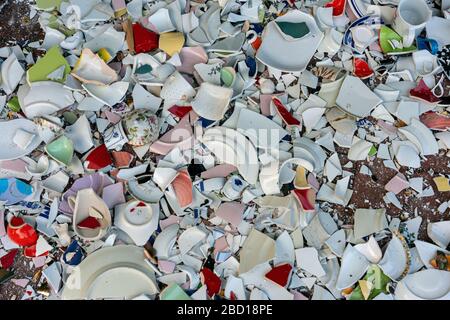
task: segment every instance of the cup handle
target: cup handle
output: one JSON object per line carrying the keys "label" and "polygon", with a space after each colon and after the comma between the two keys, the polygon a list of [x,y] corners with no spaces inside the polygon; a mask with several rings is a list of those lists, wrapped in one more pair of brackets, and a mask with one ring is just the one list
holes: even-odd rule
{"label": "cup handle", "polygon": [[408,29],[408,34],[405,36],[403,36],[403,47],[406,48],[410,47],[413,43],[415,39],[415,34],[414,30],[410,29],[409,31]]}
{"label": "cup handle", "polygon": [[69,196],[67,200],[67,202],[69,206],[72,210],[74,210],[76,202],[76,198],[73,196]]}

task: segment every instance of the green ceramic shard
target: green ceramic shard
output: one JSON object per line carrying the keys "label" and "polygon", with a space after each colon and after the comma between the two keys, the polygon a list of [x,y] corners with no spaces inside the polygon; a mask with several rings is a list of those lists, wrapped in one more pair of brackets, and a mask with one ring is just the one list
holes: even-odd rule
{"label": "green ceramic shard", "polygon": [[36,0],[36,4],[39,9],[44,10],[48,10],[59,9],[59,8],[61,4],[62,0]]}
{"label": "green ceramic shard", "polygon": [[17,96],[16,96],[12,98],[7,102],[8,109],[9,108],[11,111],[18,112],[21,110],[21,107]]}
{"label": "green ceramic shard", "polygon": [[285,34],[297,39],[301,38],[308,34],[310,31],[306,23],[305,22],[295,23],[291,22],[279,21],[280,22],[276,22],[278,26],[284,34]]}
{"label": "green ceramic shard", "polygon": [[373,156],[377,153],[377,149],[376,147],[372,145],[371,149],[370,149],[368,154],[369,156]]}
{"label": "green ceramic shard", "polygon": [[68,165],[71,163],[74,151],[73,142],[65,136],[62,136],[45,146],[45,150],[52,158],[61,163]]}
{"label": "green ceramic shard", "polygon": [[71,125],[75,123],[76,122],[78,118],[76,114],[73,112],[68,111],[63,113],[63,116],[66,122],[67,122]]}
{"label": "green ceramic shard", "polygon": [[191,299],[179,285],[175,283],[172,283],[161,292],[160,296],[160,300],[191,300]]}
{"label": "green ceramic shard", "polygon": [[388,27],[384,26],[383,25],[380,29],[379,36],[379,43],[383,53],[388,54],[393,54],[408,53],[417,50],[416,46],[412,46],[405,48],[393,48],[389,41],[395,40],[401,43],[403,42],[403,39],[401,35],[400,35],[392,29]]}
{"label": "green ceramic shard", "polygon": [[234,81],[235,77],[235,73],[231,72],[234,71],[226,68],[223,68],[220,73],[220,76],[222,81],[226,87],[231,87]]}
{"label": "green ceramic shard", "polygon": [[62,55],[59,46],[54,46],[48,50],[44,57],[38,60],[27,72],[27,79],[29,83],[40,81],[49,81],[48,75],[64,65],[65,66],[63,78],[57,82],[64,82],[66,78],[67,74],[69,74],[71,70],[70,66],[67,61]]}

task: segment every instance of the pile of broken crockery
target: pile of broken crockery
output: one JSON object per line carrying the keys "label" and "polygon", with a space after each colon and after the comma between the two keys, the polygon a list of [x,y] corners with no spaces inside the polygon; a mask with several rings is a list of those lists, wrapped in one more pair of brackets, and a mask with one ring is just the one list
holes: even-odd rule
{"label": "pile of broken crockery", "polygon": [[[255,300],[259,299],[312,300],[346,299],[355,300],[450,299],[450,223],[448,216],[450,201],[450,97],[450,1],[398,0],[335,0],[331,1],[231,0],[186,1],[138,0],[37,0],[30,3],[32,14],[37,15],[46,37],[41,41],[1,48],[0,194],[0,286],[11,285],[23,287],[21,299],[66,299]],[[369,200],[365,208],[351,206],[355,175],[347,170],[359,162],[379,158],[385,167],[398,172],[385,186],[384,205],[373,207]],[[425,199],[437,193],[446,194],[437,214],[443,218],[432,223],[411,212],[393,218],[386,205],[404,208],[397,195],[408,191],[413,199]],[[431,185],[415,173],[431,155],[446,159],[445,173],[434,171]],[[15,271],[20,256],[25,256],[34,276],[19,278]],[[348,207],[352,223],[344,223],[331,206]],[[370,167],[362,165],[361,172],[372,176]],[[425,223],[427,231],[419,238],[419,227]]]}

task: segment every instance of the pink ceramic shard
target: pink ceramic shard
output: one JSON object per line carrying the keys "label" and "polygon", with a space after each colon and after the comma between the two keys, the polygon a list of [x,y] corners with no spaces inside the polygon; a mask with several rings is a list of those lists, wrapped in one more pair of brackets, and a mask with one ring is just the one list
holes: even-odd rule
{"label": "pink ceramic shard", "polygon": [[4,210],[0,210],[0,237],[2,237],[6,235],[5,221],[4,216]]}
{"label": "pink ceramic shard", "polygon": [[160,221],[160,226],[162,230],[163,230],[170,226],[170,225],[177,224],[181,221],[181,217],[179,217],[175,215],[170,215],[167,219],[161,220]]}
{"label": "pink ceramic shard", "polygon": [[158,268],[164,273],[168,274],[173,273],[174,270],[176,265],[174,262],[167,260],[158,260]]}
{"label": "pink ceramic shard", "polygon": [[238,169],[234,166],[229,164],[220,164],[205,171],[201,173],[201,178],[206,179],[208,179],[220,177],[226,177],[233,172],[234,172]]}
{"label": "pink ceramic shard", "polygon": [[193,133],[192,127],[190,123],[190,114],[187,114],[182,118],[176,126],[167,132],[150,146],[150,151],[154,153],[164,155],[168,154],[171,150],[177,147],[181,150],[185,150],[193,147],[195,140]]}
{"label": "pink ceramic shard", "polygon": [[223,236],[214,241],[214,254],[216,255],[220,252],[228,251],[229,247],[228,243],[225,236]]}
{"label": "pink ceramic shard", "polygon": [[196,47],[185,47],[181,49],[179,55],[182,65],[177,67],[177,71],[189,74],[193,74],[194,70],[194,65],[202,63],[207,63],[208,57],[206,52],[203,47],[198,46]]}
{"label": "pink ceramic shard", "polygon": [[228,222],[233,226],[236,227],[242,222],[243,216],[244,211],[246,206],[242,203],[231,201],[233,202],[228,202],[222,203],[219,207],[216,212],[216,216],[217,216],[224,220]]}
{"label": "pink ceramic shard", "polygon": [[425,124],[428,128],[435,130],[445,131],[450,128],[450,117],[443,115],[433,111],[429,111],[431,112],[427,112],[420,115],[420,121]]}
{"label": "pink ceramic shard", "polygon": [[396,194],[400,193],[403,190],[409,187],[409,182],[408,182],[403,174],[400,173],[395,176],[385,185],[385,189]]}
{"label": "pink ceramic shard", "polygon": [[173,180],[172,185],[179,204],[181,208],[183,208],[191,204],[193,199],[193,192],[192,187],[193,187],[191,179],[187,170],[183,170],[178,173],[177,177]]}

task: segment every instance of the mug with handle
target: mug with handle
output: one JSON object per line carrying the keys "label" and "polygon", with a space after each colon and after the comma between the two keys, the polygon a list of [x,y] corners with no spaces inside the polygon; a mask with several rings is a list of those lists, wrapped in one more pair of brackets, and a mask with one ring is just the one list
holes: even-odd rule
{"label": "mug with handle", "polygon": [[413,43],[415,39],[420,33],[423,29],[428,21],[431,19],[432,13],[426,2],[423,0],[401,0],[398,5],[394,20],[392,25],[393,29],[403,37],[403,47],[410,47]]}

